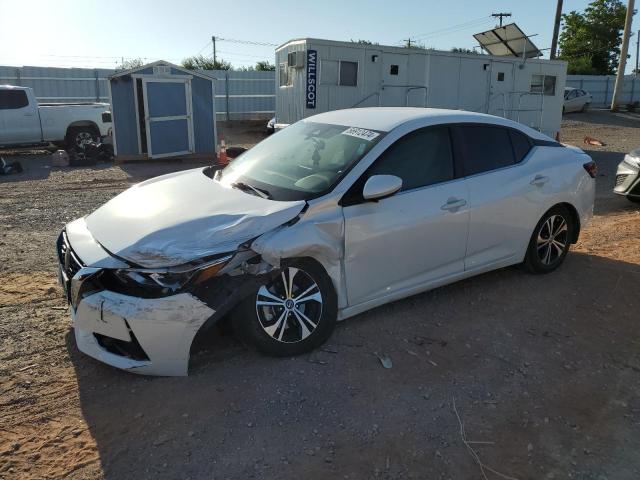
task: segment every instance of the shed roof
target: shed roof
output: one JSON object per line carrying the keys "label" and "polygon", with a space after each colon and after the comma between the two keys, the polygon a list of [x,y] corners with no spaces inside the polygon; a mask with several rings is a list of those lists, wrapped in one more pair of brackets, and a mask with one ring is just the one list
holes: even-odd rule
{"label": "shed roof", "polygon": [[203,78],[209,80],[217,80],[217,78],[211,75],[204,73],[201,71],[190,70],[185,68],[163,60],[159,60],[154,62],[130,69],[117,72],[109,76],[110,79],[127,75],[134,74],[135,72],[156,66],[168,66],[180,71],[188,75],[191,75]]}

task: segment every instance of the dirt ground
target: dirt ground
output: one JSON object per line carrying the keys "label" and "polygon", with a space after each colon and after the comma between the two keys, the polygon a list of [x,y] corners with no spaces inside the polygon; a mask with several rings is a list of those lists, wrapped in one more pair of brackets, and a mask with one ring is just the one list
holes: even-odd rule
{"label": "dirt ground", "polygon": [[[326,478],[355,479],[640,479],[640,207],[611,193],[616,165],[629,150],[640,145],[640,119],[631,115],[594,112],[566,116],[561,140],[587,148],[598,164],[596,215],[560,270],[548,276],[532,276],[517,268],[507,268],[387,305],[341,323],[329,343],[321,350],[293,359],[267,358],[245,348],[228,335],[216,334],[200,341],[193,356],[189,378],[151,378],[115,370],[77,352],[65,302],[56,281],[55,237],[66,222],[88,213],[133,183],[162,173],[194,166],[182,163],[137,164],[76,169],[51,168],[47,156],[19,157],[27,171],[0,181],[0,478],[139,479],[275,479]],[[230,143],[253,143],[249,137],[232,128],[227,131]],[[586,134],[603,140],[607,147],[587,147],[581,143]],[[466,439],[486,468],[483,472],[462,439]],[[377,355],[389,355],[393,368],[384,369]]]}

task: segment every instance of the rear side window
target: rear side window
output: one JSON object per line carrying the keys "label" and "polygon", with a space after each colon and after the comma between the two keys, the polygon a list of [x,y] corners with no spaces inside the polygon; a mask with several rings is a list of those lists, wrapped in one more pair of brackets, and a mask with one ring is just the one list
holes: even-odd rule
{"label": "rear side window", "polygon": [[409,190],[451,180],[454,176],[453,161],[448,127],[436,127],[423,129],[412,132],[401,138],[386,150],[371,168],[368,176],[380,174],[396,175],[403,180],[402,190]]}
{"label": "rear side window", "polygon": [[529,152],[531,148],[531,143],[528,137],[520,132],[514,130],[510,130],[511,139],[516,163],[521,162],[526,156]]}
{"label": "rear side window", "polygon": [[26,93],[24,90],[0,90],[0,109],[17,109],[25,107],[28,105],[28,101]]}
{"label": "rear side window", "polygon": [[465,125],[453,127],[453,140],[462,164],[462,175],[467,176],[508,166],[514,164],[514,156],[508,129],[490,126]]}

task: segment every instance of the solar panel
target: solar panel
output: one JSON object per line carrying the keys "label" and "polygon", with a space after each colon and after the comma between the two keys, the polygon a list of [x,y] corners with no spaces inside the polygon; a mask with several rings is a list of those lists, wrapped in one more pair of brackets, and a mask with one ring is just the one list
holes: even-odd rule
{"label": "solar panel", "polygon": [[523,57],[530,58],[536,58],[542,55],[540,51],[514,22],[501,27],[497,27],[491,30],[473,35],[483,49],[490,55],[501,56]]}

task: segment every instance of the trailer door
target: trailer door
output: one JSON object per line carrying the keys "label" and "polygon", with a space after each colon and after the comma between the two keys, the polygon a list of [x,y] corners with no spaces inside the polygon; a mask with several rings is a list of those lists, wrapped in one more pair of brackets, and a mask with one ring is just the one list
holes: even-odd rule
{"label": "trailer door", "polygon": [[380,106],[386,106],[401,107],[406,106],[407,99],[408,77],[408,54],[386,53],[382,53],[382,87],[380,95]]}
{"label": "trailer door", "polygon": [[514,87],[514,64],[510,62],[491,61],[491,75],[490,88],[487,113],[494,115],[510,118],[510,112]]}

